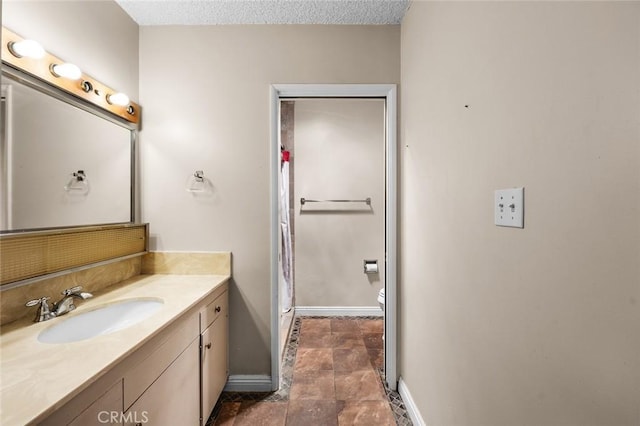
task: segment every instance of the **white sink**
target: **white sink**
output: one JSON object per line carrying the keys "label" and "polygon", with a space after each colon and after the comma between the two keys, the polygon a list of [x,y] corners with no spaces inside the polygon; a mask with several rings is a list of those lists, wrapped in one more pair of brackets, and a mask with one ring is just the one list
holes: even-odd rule
{"label": "white sink", "polygon": [[52,321],[59,322],[44,330],[38,336],[38,341],[45,343],[66,343],[84,340],[97,336],[108,334],[127,328],[144,320],[160,309],[164,302],[159,299],[126,299],[85,312],[76,314],[70,313],[68,318],[62,317],[53,319]]}

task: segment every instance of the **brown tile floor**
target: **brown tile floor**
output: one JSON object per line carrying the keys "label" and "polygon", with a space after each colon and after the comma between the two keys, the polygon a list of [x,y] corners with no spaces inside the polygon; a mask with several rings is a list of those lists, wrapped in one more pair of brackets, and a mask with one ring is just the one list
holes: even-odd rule
{"label": "brown tile floor", "polygon": [[261,397],[252,396],[224,395],[209,424],[230,426],[315,425],[323,426],[340,425],[397,425],[394,414],[389,398],[382,384],[380,373],[383,360],[382,319],[360,318],[317,318],[303,317],[296,319],[299,329],[299,334],[293,332],[290,344],[294,349],[289,356],[289,368],[283,367],[283,389],[276,394],[265,394]]}

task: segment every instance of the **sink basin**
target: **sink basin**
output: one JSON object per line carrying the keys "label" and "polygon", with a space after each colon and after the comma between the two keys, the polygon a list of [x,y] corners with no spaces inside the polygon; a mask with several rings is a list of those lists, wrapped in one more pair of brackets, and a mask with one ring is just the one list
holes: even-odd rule
{"label": "sink basin", "polygon": [[45,343],[66,343],[84,340],[101,335],[109,334],[127,328],[144,320],[160,309],[164,302],[159,299],[127,299],[100,307],[75,315],[72,312],[68,318],[62,317],[51,320],[58,323],[42,331],[38,336],[38,341]]}

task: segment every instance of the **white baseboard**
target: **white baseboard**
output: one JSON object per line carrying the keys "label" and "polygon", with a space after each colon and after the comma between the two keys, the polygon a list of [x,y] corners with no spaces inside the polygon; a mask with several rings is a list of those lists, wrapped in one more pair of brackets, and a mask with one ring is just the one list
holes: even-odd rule
{"label": "white baseboard", "polygon": [[223,390],[233,392],[270,392],[272,389],[272,380],[271,376],[265,375],[230,375]]}
{"label": "white baseboard", "polygon": [[295,306],[295,314],[299,316],[378,316],[383,317],[383,312],[379,306],[300,306]]}
{"label": "white baseboard", "polygon": [[400,376],[398,384],[398,391],[402,399],[408,414],[413,424],[419,426],[427,426],[419,411],[405,383]]}

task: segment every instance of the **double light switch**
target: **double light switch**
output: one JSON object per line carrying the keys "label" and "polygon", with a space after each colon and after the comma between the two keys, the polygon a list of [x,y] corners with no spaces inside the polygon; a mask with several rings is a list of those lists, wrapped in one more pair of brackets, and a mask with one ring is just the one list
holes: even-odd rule
{"label": "double light switch", "polygon": [[495,195],[494,208],[495,214],[495,224],[498,226],[524,228],[524,188],[512,188],[510,189],[495,190]]}

